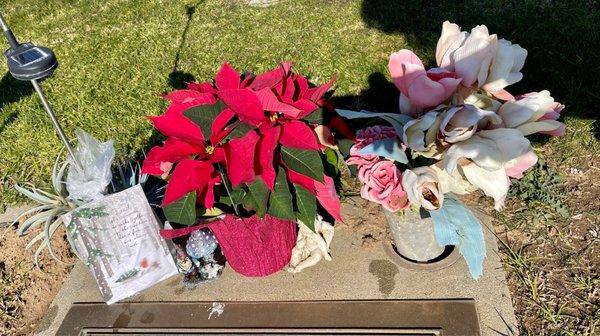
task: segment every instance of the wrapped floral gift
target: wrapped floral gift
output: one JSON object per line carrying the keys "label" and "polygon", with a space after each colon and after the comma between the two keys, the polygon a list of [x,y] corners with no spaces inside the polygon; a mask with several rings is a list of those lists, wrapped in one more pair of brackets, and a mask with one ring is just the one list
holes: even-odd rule
{"label": "wrapped floral gift", "polygon": [[148,288],[178,273],[172,254],[166,242],[159,234],[159,223],[145,196],[141,186],[137,185],[121,192],[109,195],[80,207],[63,216],[67,231],[67,236],[74,252],[90,269],[97,283],[103,298],[109,304],[122,300]]}
{"label": "wrapped floral gift", "polygon": [[[557,120],[564,106],[553,99],[548,91],[534,92],[514,96],[506,88],[522,79],[521,70],[528,52],[518,45],[489,33],[484,25],[473,28],[470,33],[462,31],[456,24],[444,22],[436,50],[437,67],[426,69],[417,55],[406,49],[391,53],[389,61],[389,71],[393,82],[399,91],[399,113],[337,110],[339,114],[349,119],[374,118],[385,121],[385,125],[373,124],[357,132],[355,144],[351,148],[347,163],[357,167],[357,176],[362,184],[360,194],[363,198],[382,205],[391,223],[405,223],[407,216],[399,219],[391,215],[412,208],[420,210],[433,223],[421,238],[433,237],[442,248],[428,250],[439,254],[445,245],[456,245],[466,260],[473,277],[477,278],[483,273],[482,264],[485,257],[485,248],[481,226],[475,217],[453,194],[463,195],[479,189],[492,198],[496,209],[502,210],[512,179],[518,179],[538,161],[527,136],[536,133],[557,136],[564,134],[566,126]],[[431,242],[396,242],[396,246],[427,245]],[[393,232],[425,225],[404,225],[392,228]],[[396,240],[416,235],[412,233],[394,235]],[[420,263],[437,256],[424,253]]]}
{"label": "wrapped floral gift", "polygon": [[[226,62],[218,71],[213,82],[189,83],[187,88],[169,93],[164,97],[171,103],[163,115],[149,117],[156,129],[166,137],[164,143],[151,149],[143,165],[142,171],[168,180],[162,205],[166,218],[176,227],[175,232],[165,232],[163,236],[171,238],[192,233],[200,223],[212,220],[205,226],[214,233],[231,265],[236,271],[249,276],[266,275],[284,268],[289,261],[296,236],[296,224],[299,220],[314,231],[318,212],[336,220],[341,220],[340,203],[332,172],[326,169],[327,157],[334,157],[336,162],[342,162],[334,137],[336,133],[350,133],[348,128],[325,97],[334,80],[316,87],[303,76],[293,71],[290,62],[284,62],[275,68],[262,74],[240,73]],[[253,258],[257,250],[265,257]],[[269,246],[272,242],[283,242],[275,246]],[[225,219],[217,217],[225,213]]]}

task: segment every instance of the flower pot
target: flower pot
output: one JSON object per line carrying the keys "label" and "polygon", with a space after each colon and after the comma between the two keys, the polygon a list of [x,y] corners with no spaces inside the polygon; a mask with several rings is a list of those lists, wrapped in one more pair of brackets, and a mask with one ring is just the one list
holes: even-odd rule
{"label": "flower pot", "polygon": [[297,227],[295,221],[283,220],[267,215],[262,219],[255,216],[247,218],[241,218],[231,215],[227,215],[222,219],[212,222],[208,226],[215,236],[228,263],[233,270],[245,276],[254,277],[267,276],[280,270],[289,264],[292,250],[296,243]]}
{"label": "flower pot", "polygon": [[427,211],[423,210],[419,212],[411,211],[410,210],[405,213],[394,213],[387,210],[383,209],[388,222],[395,246],[396,252],[405,258],[413,262],[424,263],[435,259],[441,256],[445,252],[445,247],[438,244],[435,238],[432,220]]}

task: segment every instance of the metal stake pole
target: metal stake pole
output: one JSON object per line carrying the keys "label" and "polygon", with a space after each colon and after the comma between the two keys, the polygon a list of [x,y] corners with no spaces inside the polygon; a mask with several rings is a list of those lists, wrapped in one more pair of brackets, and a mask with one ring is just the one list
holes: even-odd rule
{"label": "metal stake pole", "polygon": [[0,27],[2,30],[11,48],[16,48],[20,45],[19,44],[16,38],[12,32],[9,28],[1,13],[0,14]]}
{"label": "metal stake pole", "polygon": [[67,150],[77,169],[81,172],[83,172],[83,167],[77,159],[74,152],[55,115],[45,96],[43,91],[37,80],[30,80],[41,101],[45,110],[50,118],[57,133]]}

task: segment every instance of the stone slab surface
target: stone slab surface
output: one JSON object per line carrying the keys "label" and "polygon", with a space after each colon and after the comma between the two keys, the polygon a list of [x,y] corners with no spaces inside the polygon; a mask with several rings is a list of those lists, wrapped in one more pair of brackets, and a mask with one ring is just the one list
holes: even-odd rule
{"label": "stone slab surface", "polygon": [[[361,236],[346,226],[336,227],[336,233],[331,247],[333,262],[323,261],[319,264],[298,274],[291,274],[283,271],[264,278],[247,278],[237,274],[227,267],[218,281],[189,290],[184,287],[179,276],[172,277],[143,293],[126,301],[132,302],[171,301],[270,301],[325,300],[398,299],[452,299],[474,298],[481,323],[481,335],[504,335],[517,334],[516,321],[509,292],[489,219],[479,215],[485,226],[484,230],[487,247],[487,257],[484,263],[484,275],[477,281],[470,278],[466,264],[462,258],[450,267],[435,272],[406,270],[393,263],[384,250],[383,245],[377,244],[371,247],[361,247]],[[82,263],[78,263],[53,302],[39,329],[40,335],[54,335],[60,324],[73,302],[101,302],[102,298],[90,273]]]}

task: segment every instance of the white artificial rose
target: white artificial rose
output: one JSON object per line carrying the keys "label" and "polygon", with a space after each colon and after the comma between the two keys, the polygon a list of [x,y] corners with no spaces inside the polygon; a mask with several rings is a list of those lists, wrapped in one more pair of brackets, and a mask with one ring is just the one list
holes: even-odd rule
{"label": "white artificial rose", "polygon": [[560,135],[564,134],[564,124],[557,121],[564,106],[554,100],[549,91],[544,90],[540,92],[534,92],[519,96],[517,100],[505,102],[498,110],[498,115],[501,117],[505,127],[510,128],[515,128],[523,133],[523,135],[529,135],[535,133],[543,133],[553,135]]}
{"label": "white artificial rose", "polygon": [[402,179],[402,186],[411,204],[417,207],[422,207],[427,210],[436,210],[442,207],[444,195],[441,191],[439,182],[436,171],[430,167],[417,167],[403,172]]}
{"label": "white artificial rose", "polygon": [[451,175],[458,169],[468,182],[484,191],[486,195],[494,197],[496,210],[502,209],[510,181],[509,177],[520,178],[525,170],[533,166],[537,160],[530,143],[518,130],[502,128],[491,130],[479,131],[470,138],[462,142],[452,145],[445,154],[442,163],[443,168]]}
{"label": "white artificial rose", "polygon": [[437,44],[436,53],[436,61],[439,66],[456,73],[457,78],[462,78],[462,86],[480,88],[486,91],[505,97],[510,95],[502,94],[505,87],[521,80],[523,76],[521,72],[528,52],[518,45],[504,39],[499,40],[495,34],[490,35],[486,25],[475,26],[470,33],[461,31],[457,25],[447,21],[443,23],[442,32]]}

